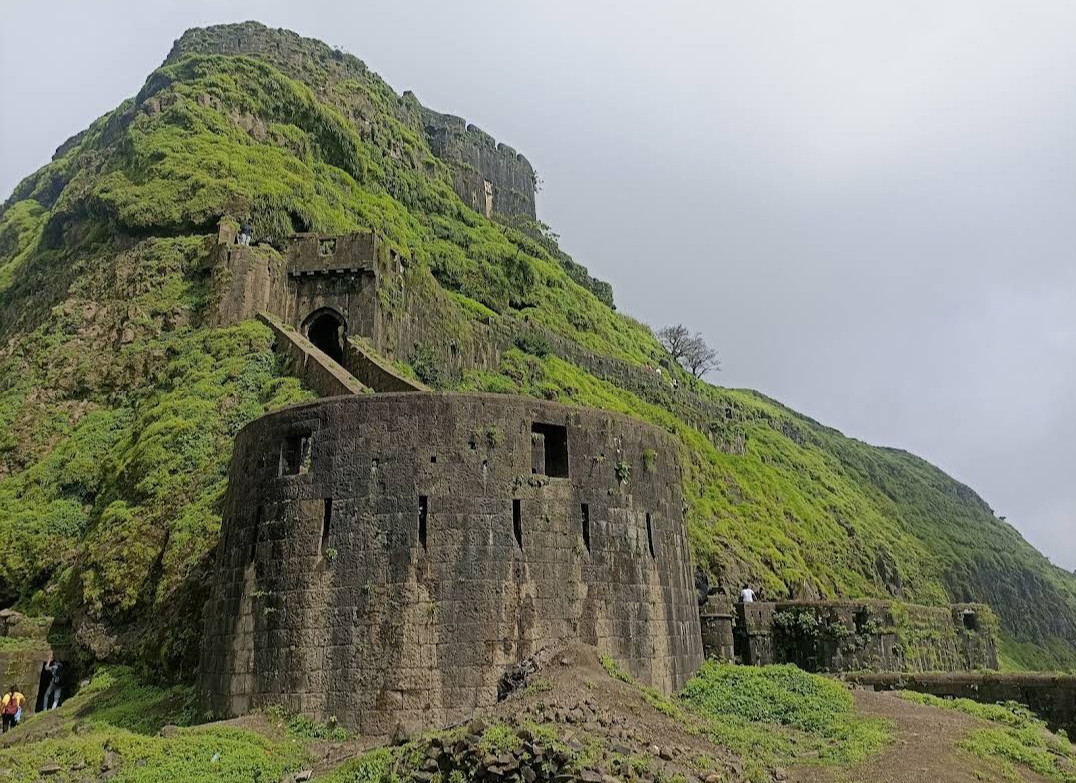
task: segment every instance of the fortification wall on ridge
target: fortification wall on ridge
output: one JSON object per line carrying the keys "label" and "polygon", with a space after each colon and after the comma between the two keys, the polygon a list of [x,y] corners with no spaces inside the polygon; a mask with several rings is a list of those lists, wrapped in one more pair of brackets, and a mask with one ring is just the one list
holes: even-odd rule
{"label": "fortification wall on ridge", "polygon": [[873,690],[907,690],[925,693],[948,699],[965,698],[986,704],[993,704],[1013,701],[1026,705],[1048,724],[1053,731],[1064,730],[1071,736],[1076,732],[1076,676],[1046,673],[949,672],[900,674],[890,673],[856,673],[848,676],[847,680],[859,686]]}
{"label": "fortification wall on ridge", "polygon": [[532,220],[536,219],[534,170],[527,158],[509,146],[498,142],[479,128],[454,115],[444,114],[422,107],[421,116],[428,142],[433,153],[453,167],[453,188],[464,203],[489,218],[495,213],[512,216],[521,216]]}
{"label": "fortification wall on ridge", "polygon": [[618,659],[639,680],[670,692],[682,685],[702,660],[700,628],[685,531],[677,447],[664,431],[614,414],[509,396],[412,393],[328,399],[263,416],[241,431],[236,441],[200,668],[202,705],[218,714],[236,714],[271,704],[323,718],[330,716],[369,735],[388,736],[399,722],[407,728],[451,723],[496,700],[498,681],[505,670],[546,647],[578,639]]}
{"label": "fortification wall on ridge", "polygon": [[825,672],[864,671],[920,672],[925,671],[962,671],[998,668],[995,640],[997,619],[986,605],[960,604],[949,607],[930,607],[891,601],[795,601],[791,602],[736,604],[736,656],[744,663],[758,665],[790,662],[808,671]]}

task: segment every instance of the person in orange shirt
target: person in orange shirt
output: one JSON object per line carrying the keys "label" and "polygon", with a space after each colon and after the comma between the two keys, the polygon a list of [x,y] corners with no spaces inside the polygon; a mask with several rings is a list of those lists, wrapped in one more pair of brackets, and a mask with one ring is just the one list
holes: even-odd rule
{"label": "person in orange shirt", "polygon": [[0,716],[2,716],[2,732],[5,733],[11,728],[17,726],[21,719],[23,706],[25,702],[25,698],[22,693],[18,691],[16,685],[12,684],[9,692],[4,694],[0,702]]}

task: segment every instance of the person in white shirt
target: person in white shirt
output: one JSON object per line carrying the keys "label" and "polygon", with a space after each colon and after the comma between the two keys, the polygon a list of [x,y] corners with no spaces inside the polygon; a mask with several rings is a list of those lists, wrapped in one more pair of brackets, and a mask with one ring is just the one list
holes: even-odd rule
{"label": "person in white shirt", "polygon": [[746,584],[744,584],[740,594],[740,601],[745,604],[755,602],[755,592]]}

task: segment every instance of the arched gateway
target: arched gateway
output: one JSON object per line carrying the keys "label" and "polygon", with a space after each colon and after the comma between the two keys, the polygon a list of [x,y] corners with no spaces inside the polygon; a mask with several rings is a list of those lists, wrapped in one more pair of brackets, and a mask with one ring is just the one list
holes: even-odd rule
{"label": "arched gateway", "polygon": [[343,346],[347,336],[347,325],[343,315],[331,308],[322,308],[315,311],[304,320],[301,330],[316,347],[335,361],[341,362],[344,354]]}

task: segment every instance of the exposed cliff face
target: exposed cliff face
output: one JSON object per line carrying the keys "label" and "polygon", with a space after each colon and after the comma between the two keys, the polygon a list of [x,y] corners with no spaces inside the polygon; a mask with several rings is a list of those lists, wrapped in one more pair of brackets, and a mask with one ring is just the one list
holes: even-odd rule
{"label": "exposed cliff face", "polygon": [[[400,121],[423,130],[431,153],[451,165],[453,187],[464,204],[490,218],[493,213],[535,219],[535,172],[525,157],[462,118],[437,112],[422,106],[412,92],[406,92],[399,98],[358,59],[311,39],[306,39],[285,30],[273,30],[257,25],[230,25],[189,31],[176,42],[164,64],[174,63],[189,55],[245,55],[269,62],[282,72],[313,87],[320,98],[332,100],[334,95],[350,105],[346,116],[361,129],[368,128],[373,139],[376,112],[389,108]],[[382,97],[392,97],[388,105],[362,101],[352,102],[354,95],[346,94],[359,82],[371,83]]]}
{"label": "exposed cliff face", "polygon": [[[853,441],[758,394],[694,383],[670,364],[647,328],[611,310],[609,291],[557,248],[554,238],[534,220],[529,163],[484,135],[396,93],[355,58],[291,33],[250,23],[189,31],[136,95],[63,145],[52,161],[20,184],[0,211],[0,591],[2,602],[76,618],[80,635],[103,654],[190,665],[207,554],[216,541],[231,438],[242,425],[264,411],[310,396],[272,359],[270,330],[256,322],[213,328],[223,286],[202,273],[221,216],[252,216],[257,236],[274,242],[295,231],[374,231],[404,263],[398,287],[379,292],[379,307],[406,326],[384,350],[435,387],[517,393],[613,409],[659,424],[680,439],[690,534],[696,557],[726,589],[747,577],[772,597],[899,597],[920,602],[984,601],[995,606],[1008,641],[1001,652],[1028,665],[1076,661],[1076,578],[1052,566],[968,489],[914,456]],[[463,350],[488,332],[498,339],[497,350]],[[268,264],[280,255],[268,243],[257,250]],[[478,209],[470,195],[479,175],[484,183]],[[461,171],[476,178],[461,188]],[[646,368],[665,363],[661,377]]]}

